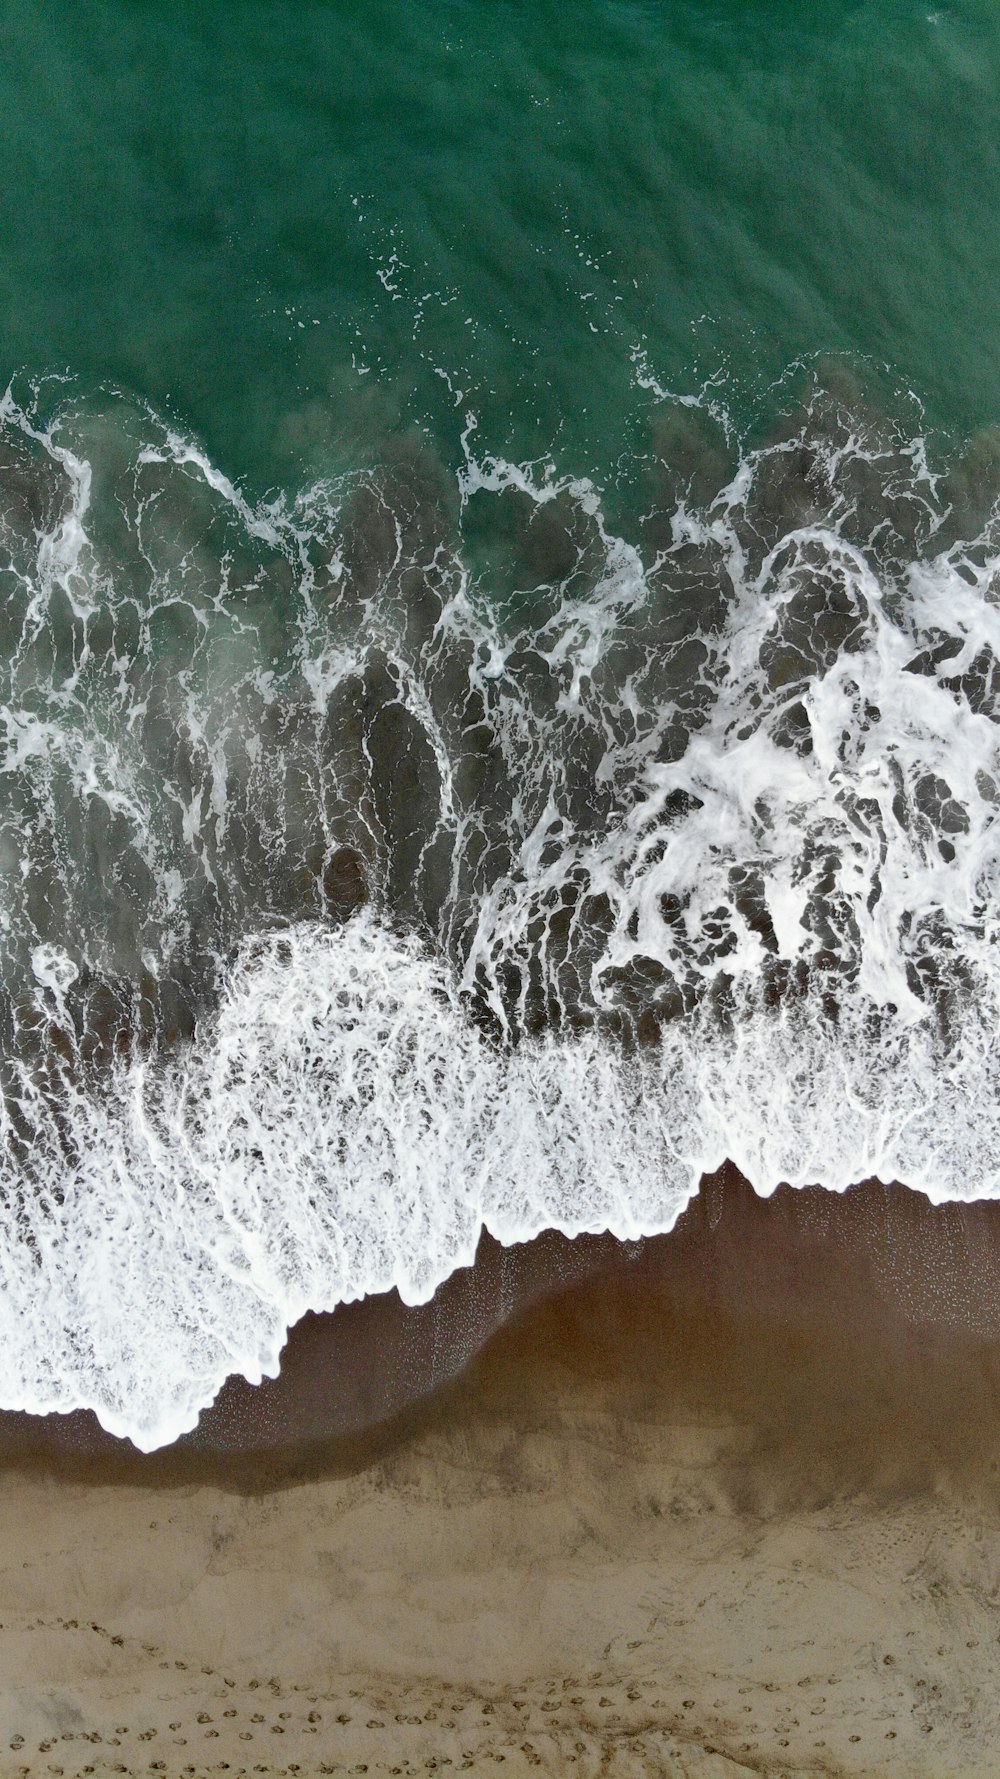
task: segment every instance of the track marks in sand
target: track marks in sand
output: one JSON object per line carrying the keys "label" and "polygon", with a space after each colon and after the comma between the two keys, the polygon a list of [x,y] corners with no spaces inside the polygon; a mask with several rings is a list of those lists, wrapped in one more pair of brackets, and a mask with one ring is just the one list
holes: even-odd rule
{"label": "track marks in sand", "polygon": [[[197,1779],[210,1772],[236,1779],[359,1774],[413,1776],[444,1769],[478,1773],[502,1768],[504,1775],[571,1772],[581,1779],[635,1779],[649,1773],[733,1776],[755,1771],[683,1724],[680,1711],[656,1685],[602,1671],[486,1694],[471,1688],[392,1683],[347,1687],[320,1694],[276,1676],[231,1675],[101,1627],[58,1620],[59,1630],[105,1639],[110,1649],[144,1656],[162,1678],[156,1686],[142,1686],[143,1712],[120,1710],[89,1723],[77,1703],[72,1727],[54,1726],[36,1739],[25,1726],[9,1737],[7,1762],[0,1760],[2,1779],[122,1779]],[[149,1709],[158,1695],[160,1710]]]}
{"label": "track marks in sand", "polygon": [[635,1779],[657,1773],[689,1779],[737,1779],[741,1776],[883,1772],[887,1763],[860,1749],[861,1736],[829,1712],[830,1696],[812,1676],[802,1677],[794,1711],[778,1692],[744,1683],[731,1699],[719,1675],[699,1698],[684,1692],[680,1677],[650,1681],[603,1671],[485,1694],[472,1689],[391,1684],[310,1692],[279,1677],[233,1676],[149,1648],[151,1657],[175,1684],[161,1689],[161,1711],[150,1710],[148,1688],[142,1713],[125,1712],[32,1739],[20,1731],[9,1738],[8,1764],[0,1763],[3,1779],[154,1779],[198,1779],[209,1773],[240,1779],[372,1773],[406,1779],[438,1770],[479,1773],[503,1767],[504,1774],[572,1773],[580,1779]]}
{"label": "track marks in sand", "polygon": [[[406,1779],[433,1771],[573,1774],[575,1779],[637,1779],[661,1773],[673,1779],[789,1779],[816,1774],[852,1779],[931,1772],[930,1751],[954,1714],[941,1674],[990,1652],[975,1639],[937,1645],[937,1673],[915,1663],[906,1645],[861,1651],[854,1672],[800,1671],[794,1680],[768,1672],[766,1644],[758,1656],[759,1672],[684,1670],[681,1643],[662,1631],[617,1642],[611,1662],[583,1673],[491,1690],[389,1679],[319,1688],[282,1675],[228,1670],[95,1621],[41,1618],[0,1627],[2,1635],[48,1636],[76,1647],[83,1659],[58,1664],[64,1674],[79,1673],[80,1684],[54,1692],[40,1684],[20,1723],[11,1722],[0,1741],[0,1779],[154,1779],[199,1779],[208,1772],[238,1779],[368,1774]],[[86,1644],[105,1651],[97,1679]]]}

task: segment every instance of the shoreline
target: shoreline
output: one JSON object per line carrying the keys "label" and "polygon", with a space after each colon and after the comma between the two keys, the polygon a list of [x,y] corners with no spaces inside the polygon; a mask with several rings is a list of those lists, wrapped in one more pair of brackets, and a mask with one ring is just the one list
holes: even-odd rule
{"label": "shoreline", "polygon": [[[255,1386],[232,1374],[189,1434],[149,1455],[104,1430],[91,1410],[44,1416],[0,1409],[0,1469],[27,1465],[157,1486],[191,1475],[236,1487],[244,1464],[247,1487],[279,1486],[282,1478],[364,1465],[367,1451],[408,1437],[439,1396],[452,1396],[491,1344],[530,1345],[531,1331],[516,1332],[534,1310],[544,1326],[582,1293],[589,1310],[578,1310],[572,1334],[560,1334],[568,1349],[580,1344],[587,1313],[597,1327],[632,1297],[636,1327],[617,1331],[622,1348],[646,1314],[678,1349],[662,1364],[678,1392],[722,1388],[726,1366],[720,1360],[709,1378],[707,1354],[741,1349],[748,1322],[772,1335],[831,1340],[838,1317],[867,1328],[872,1348],[909,1365],[921,1346],[932,1369],[920,1368],[917,1396],[948,1356],[966,1349],[1000,1376],[1000,1200],[935,1203],[899,1183],[864,1182],[845,1193],[783,1186],[761,1198],[730,1163],[706,1177],[671,1232],[626,1243],[609,1234],[567,1237],[554,1230],[507,1249],[484,1231],[473,1266],[456,1270],[425,1305],[407,1306],[394,1290],[306,1316],[290,1329],[278,1375]],[[623,1410],[635,1388],[623,1349],[618,1355]],[[646,1378],[642,1389],[671,1394],[669,1377]]]}
{"label": "shoreline", "polygon": [[[249,1444],[237,1407],[257,1394],[234,1386],[206,1441],[146,1457],[86,1450],[60,1425],[41,1446],[8,1418],[0,1426],[0,1779],[226,1775],[413,1774],[439,1768],[632,1779],[654,1772],[675,1779],[992,1779],[1000,1726],[994,1683],[1000,1613],[1000,1205],[936,1206],[904,1188],[867,1185],[845,1195],[784,1190],[763,1201],[730,1169],[710,1178],[672,1235],[629,1246],[585,1237],[567,1281],[562,1237],[511,1263],[489,1248],[431,1314],[377,1302],[300,1326]],[[385,1403],[399,1355],[408,1358],[396,1389],[439,1380],[363,1430],[344,1419]],[[499,1306],[514,1310],[517,1286],[528,1295],[459,1371],[454,1362]],[[331,1418],[311,1444],[296,1436],[319,1403]],[[381,1341],[382,1370],[364,1364],[373,1334]]]}

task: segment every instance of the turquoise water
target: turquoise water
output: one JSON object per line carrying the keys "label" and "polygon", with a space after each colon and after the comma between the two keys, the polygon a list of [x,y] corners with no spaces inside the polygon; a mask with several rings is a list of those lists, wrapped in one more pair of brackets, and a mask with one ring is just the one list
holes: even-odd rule
{"label": "turquoise water", "polygon": [[1000,1195],[1000,122],[1000,16],[990,3],[568,3],[100,4],[5,7],[0,111],[0,1096],[0,1408],[95,1408],[105,1426],[150,1448],[188,1429],[228,1373],[274,1373],[287,1327],[305,1312],[394,1287],[412,1303],[473,1257],[482,1227],[509,1244],[549,1227],[636,1237],[671,1228],[700,1179],[729,1157],[758,1188],[898,1178],[936,1198]]}
{"label": "turquoise water", "polygon": [[906,0],[727,3],[397,3],[137,5],[57,2],[44,8],[6,8],[0,88],[5,170],[0,196],[0,332],[4,375],[69,370],[87,392],[109,381],[179,420],[230,476],[283,485],[356,458],[387,428],[424,423],[449,460],[457,453],[453,402],[476,409],[483,444],[517,458],[551,450],[575,472],[609,473],[641,422],[630,354],[640,347],[660,383],[689,392],[720,373],[741,409],[767,404],[765,385],[799,355],[832,350],[875,361],[926,402],[931,423],[963,434],[1000,417],[1000,356],[997,352],[1000,26],[990,0],[939,8]]}

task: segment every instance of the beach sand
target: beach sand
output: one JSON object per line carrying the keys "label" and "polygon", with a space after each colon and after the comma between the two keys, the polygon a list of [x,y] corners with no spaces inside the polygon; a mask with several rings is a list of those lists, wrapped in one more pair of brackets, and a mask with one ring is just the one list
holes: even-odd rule
{"label": "beach sand", "polygon": [[760,1201],[731,1169],[711,1178],[672,1235],[632,1245],[550,1237],[507,1255],[485,1241],[476,1268],[449,1281],[433,1305],[410,1312],[391,1297],[310,1319],[293,1333],[281,1379],[256,1391],[232,1382],[193,1438],[146,1460],[115,1446],[83,1415],[56,1422],[0,1417],[0,1774],[418,1774],[434,1770],[738,1779],[738,1775],[997,1775],[1000,1758],[1000,1205],[935,1206],[903,1188],[869,1184],[843,1196],[785,1190]]}

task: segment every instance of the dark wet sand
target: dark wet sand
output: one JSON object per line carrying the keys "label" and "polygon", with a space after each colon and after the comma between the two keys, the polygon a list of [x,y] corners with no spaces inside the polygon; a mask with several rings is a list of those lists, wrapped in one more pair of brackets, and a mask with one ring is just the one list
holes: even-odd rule
{"label": "dark wet sand", "polygon": [[609,1412],[668,1414],[696,1406],[754,1421],[763,1439],[839,1453],[845,1478],[908,1477],[927,1482],[938,1472],[969,1478],[1000,1451],[1000,1202],[935,1206],[906,1187],[870,1182],[843,1195],[783,1188],[761,1200],[734,1169],[709,1176],[671,1234],[624,1245],[608,1236],[564,1237],[553,1232],[508,1250],[484,1234],[475,1267],[455,1273],[426,1306],[406,1307],[394,1292],[303,1319],[291,1332],[278,1378],[256,1387],[232,1377],[193,1432],[167,1451],[145,1457],[104,1432],[90,1412],[45,1418],[0,1412],[0,1464],[48,1463],[59,1470],[148,1482],[206,1476],[245,1490],[280,1481],[285,1471],[354,1469],[437,1417],[490,1411],[531,1417],[533,1402],[570,1387],[606,1390]]}
{"label": "dark wet sand", "polygon": [[632,1245],[550,1236],[508,1253],[484,1240],[477,1263],[417,1311],[387,1297],[308,1319],[293,1332],[280,1378],[256,1391],[232,1380],[192,1437],[147,1459],[102,1436],[90,1417],[0,1419],[0,1774],[415,1772],[450,1763],[455,1769],[625,1774],[996,1774],[1000,1721],[994,1681],[1000,1622],[1000,1204],[936,1207],[902,1187],[869,1184],[843,1196],[785,1190],[762,1202],[731,1169],[711,1178],[672,1235]]}

